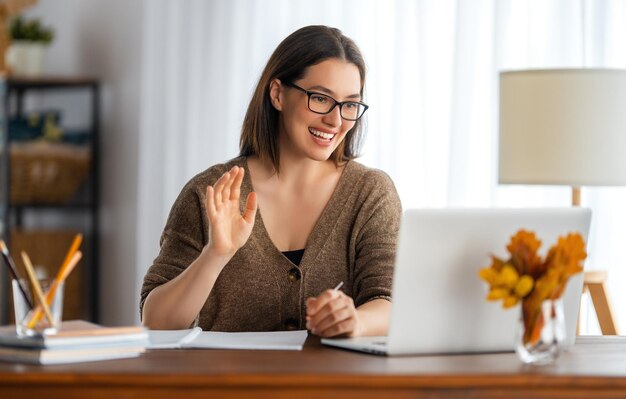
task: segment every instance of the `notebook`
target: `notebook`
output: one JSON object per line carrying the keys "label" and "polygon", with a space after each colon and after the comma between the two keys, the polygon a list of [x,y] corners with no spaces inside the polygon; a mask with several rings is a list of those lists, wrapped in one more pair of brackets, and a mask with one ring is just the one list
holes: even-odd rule
{"label": "notebook", "polygon": [[0,346],[0,361],[46,365],[89,362],[106,360],[132,358],[140,356],[145,351],[145,347],[137,344],[133,345],[123,344],[123,345],[100,347],[90,347],[84,348],[80,347],[60,348],[55,349],[33,348],[5,347]]}
{"label": "notebook", "polygon": [[63,322],[59,332],[52,335],[18,336],[14,326],[0,327],[0,361],[6,361],[46,365],[96,361],[136,357],[143,353],[148,343],[148,335],[146,329],[138,326],[122,327],[106,327],[80,320]]}
{"label": "notebook", "polygon": [[0,346],[8,346],[26,348],[43,348],[47,349],[77,347],[97,346],[116,345],[122,343],[132,343],[135,345],[146,345],[148,341],[148,337],[147,330],[143,327],[139,326],[117,327],[106,327],[85,321],[81,320],[63,321],[59,333],[47,335],[18,336],[14,326],[6,326],[0,327]]}
{"label": "notebook", "polygon": [[181,330],[149,330],[149,349],[176,349],[180,348],[225,349],[252,350],[302,350],[304,344],[308,335],[306,330],[290,331],[256,332],[225,332],[203,331],[198,327],[193,329]]}
{"label": "notebook", "polygon": [[[467,353],[513,351],[515,346],[515,331],[520,309],[503,309],[500,302],[489,302],[485,300],[488,288],[478,277],[478,269],[490,265],[490,254],[507,258],[506,246],[512,235],[522,228],[534,231],[542,242],[540,253],[543,257],[548,249],[557,241],[557,237],[572,232],[580,232],[586,242],[591,218],[591,210],[582,208],[532,209],[464,209],[408,210],[403,214],[399,238],[393,284],[392,312],[388,337],[364,337],[345,339],[321,339],[325,345],[383,355]],[[574,344],[583,280],[581,273],[572,277],[568,283],[563,298],[566,326],[566,347]]]}

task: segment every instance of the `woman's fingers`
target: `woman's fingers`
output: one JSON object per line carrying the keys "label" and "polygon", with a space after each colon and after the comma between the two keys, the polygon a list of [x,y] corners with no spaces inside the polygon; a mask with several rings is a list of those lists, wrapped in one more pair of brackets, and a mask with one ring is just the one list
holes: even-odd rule
{"label": "woman's fingers", "polygon": [[216,212],[215,202],[214,195],[214,191],[213,187],[209,185],[206,190],[206,195],[205,206],[207,210],[209,218],[210,219],[211,219],[215,216]]}
{"label": "woman's fingers", "polygon": [[250,224],[254,224],[256,214],[258,205],[257,204],[257,197],[255,192],[249,192],[246,203],[246,208],[243,217],[246,222]]}
{"label": "woman's fingers", "polygon": [[308,298],[313,301],[307,302],[307,318],[318,318],[315,320],[321,320],[321,318],[325,317],[330,310],[326,307],[331,304],[345,294],[341,293],[343,292],[327,289],[322,293],[315,298]]}
{"label": "woman's fingers", "polygon": [[333,327],[337,326],[350,319],[354,317],[355,310],[350,308],[351,307],[346,306],[335,311],[329,314],[323,319],[313,327],[313,333],[321,335],[329,332]]}
{"label": "woman's fingers", "polygon": [[[245,172],[242,167],[234,166],[231,170],[225,173],[218,179],[213,186],[207,186],[207,197],[206,206],[210,216],[213,216],[222,210],[224,205],[229,201],[233,201],[230,205],[237,205],[233,208],[240,212],[239,203],[239,198],[241,194],[241,186]],[[247,223],[254,224],[256,214],[258,206],[256,194],[252,192],[247,196],[246,207],[243,217]]]}
{"label": "woman's fingers", "polygon": [[222,200],[225,201],[229,201],[231,198],[231,191],[234,180],[235,180],[238,173],[238,167],[234,165],[228,173],[228,179],[225,183],[222,190]]}
{"label": "woman's fingers", "polygon": [[214,197],[215,201],[216,209],[220,210],[222,203],[222,194],[224,187],[229,179],[230,175],[228,171],[221,176],[215,184],[214,187]]}
{"label": "woman's fingers", "polygon": [[312,327],[318,326],[322,321],[336,312],[348,306],[348,301],[341,298],[338,298],[327,303],[317,311],[314,313],[308,313],[307,311],[309,325]]}
{"label": "woman's fingers", "polygon": [[331,290],[327,290],[315,298],[308,298],[306,303],[307,305],[307,327],[312,333],[322,337],[332,337],[340,335],[354,336],[359,334],[359,322],[358,313],[354,305],[353,299],[341,291]]}
{"label": "woman's fingers", "polygon": [[245,244],[253,227],[257,210],[257,198],[255,193],[249,193],[246,203],[246,208],[242,215],[240,204],[241,186],[245,169],[235,166],[218,178],[213,186],[208,186],[206,192],[206,211],[210,221],[209,230],[209,237],[210,243],[217,252],[231,254]]}
{"label": "woman's fingers", "polygon": [[238,168],[237,172],[233,180],[232,187],[230,193],[230,199],[239,201],[240,195],[240,190],[243,179],[245,173],[244,168]]}
{"label": "woman's fingers", "polygon": [[356,325],[356,319],[357,315],[352,298],[339,291],[331,290],[327,290],[321,294],[316,298],[309,298],[307,301],[307,327],[315,334],[328,337],[346,333],[349,334],[353,333]]}
{"label": "woman's fingers", "polygon": [[321,337],[327,338],[339,336],[354,336],[357,324],[356,317],[350,317],[329,327],[326,329],[317,332],[317,335]]}
{"label": "woman's fingers", "polygon": [[214,185],[214,196],[216,207],[218,210],[223,203],[231,199],[231,191],[233,183],[236,179],[240,168],[235,166],[230,170],[224,173],[217,181]]}

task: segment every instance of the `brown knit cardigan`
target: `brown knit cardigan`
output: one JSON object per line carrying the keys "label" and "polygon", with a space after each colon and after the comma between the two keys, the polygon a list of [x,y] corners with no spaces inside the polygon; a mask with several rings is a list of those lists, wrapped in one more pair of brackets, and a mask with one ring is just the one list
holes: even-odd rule
{"label": "brown knit cardigan", "polygon": [[[223,269],[194,323],[205,330],[224,331],[269,331],[305,328],[305,298],[316,296],[343,281],[343,291],[353,298],[357,307],[373,299],[382,298],[390,300],[393,269],[397,237],[401,215],[401,204],[393,183],[384,172],[366,167],[351,160],[346,166],[335,190],[308,239],[303,257],[299,266],[294,265],[275,247],[266,230],[259,210],[250,238]],[[223,164],[216,165],[197,175],[186,185],[173,205],[161,238],[161,250],[145,276],[141,291],[140,312],[148,295],[153,289],[177,276],[196,259],[208,241],[208,221],[204,204],[207,185],[213,185],[220,176],[235,165],[246,168],[241,190],[241,206],[243,210],[248,193],[253,190],[246,158],[240,157]]]}

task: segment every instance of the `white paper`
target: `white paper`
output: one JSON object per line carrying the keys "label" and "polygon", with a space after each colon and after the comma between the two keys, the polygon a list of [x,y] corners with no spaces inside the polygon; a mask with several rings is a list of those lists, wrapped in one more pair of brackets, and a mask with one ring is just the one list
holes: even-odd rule
{"label": "white paper", "polygon": [[176,349],[196,338],[202,331],[200,327],[196,327],[192,329],[180,330],[151,330],[148,332],[149,336],[149,342],[148,349]]}
{"label": "white paper", "polygon": [[201,332],[196,338],[189,342],[181,346],[186,348],[236,349],[255,350],[302,350],[307,334],[307,330],[300,330],[296,331],[258,332]]}

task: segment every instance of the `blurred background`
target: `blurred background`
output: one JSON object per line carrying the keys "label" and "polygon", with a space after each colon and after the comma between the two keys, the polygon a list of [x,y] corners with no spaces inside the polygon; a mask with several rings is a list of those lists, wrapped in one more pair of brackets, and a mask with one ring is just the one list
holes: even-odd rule
{"label": "blurred background", "polygon": [[[318,0],[181,0],[40,0],[18,12],[26,20],[36,18],[54,33],[42,52],[40,69],[14,71],[6,77],[2,95],[8,99],[4,117],[9,120],[11,142],[27,141],[33,132],[73,147],[70,159],[84,175],[76,177],[69,199],[59,199],[54,207],[33,206],[18,210],[14,200],[3,220],[3,235],[14,234],[12,246],[20,242],[19,232],[66,231],[56,248],[71,240],[71,231],[84,231],[89,257],[83,262],[84,275],[75,278],[85,302],[77,304],[77,315],[110,325],[139,324],[138,301],[142,278],[159,250],[159,238],[171,205],[188,179],[210,166],[237,156],[241,123],[252,92],[269,55],[283,38],[304,25],[323,24],[339,28],[360,46],[368,67],[365,101],[371,106],[367,113],[367,135],[360,162],[388,172],[398,188],[404,208],[460,206],[484,207],[529,206],[571,206],[569,186],[506,186],[498,184],[498,88],[500,71],[536,68],[626,68],[626,2],[618,0]],[[619,288],[626,279],[626,255],[620,251],[626,236],[625,188],[583,188],[582,205],[594,209],[586,268],[608,270],[608,287],[619,327],[626,328],[626,293]],[[599,331],[591,307],[584,307],[583,333]],[[62,131],[62,140],[54,137],[47,120]],[[13,151],[5,169],[17,162]],[[25,125],[22,137],[11,135]],[[43,89],[36,84],[43,80],[51,86]],[[33,242],[33,235],[21,241]]]}

